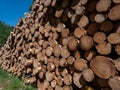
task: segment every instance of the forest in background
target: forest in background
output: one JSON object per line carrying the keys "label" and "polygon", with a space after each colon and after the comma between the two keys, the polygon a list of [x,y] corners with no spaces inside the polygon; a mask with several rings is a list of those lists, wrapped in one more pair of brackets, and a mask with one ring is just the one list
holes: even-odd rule
{"label": "forest in background", "polygon": [[10,34],[10,33],[13,29],[15,27],[5,24],[4,22],[0,21],[0,48],[3,47],[7,39]]}

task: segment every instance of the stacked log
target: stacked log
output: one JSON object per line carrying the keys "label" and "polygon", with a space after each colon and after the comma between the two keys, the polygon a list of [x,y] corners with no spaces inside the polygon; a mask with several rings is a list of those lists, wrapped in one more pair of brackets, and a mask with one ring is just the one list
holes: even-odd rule
{"label": "stacked log", "polygon": [[1,48],[0,53],[0,67],[12,74],[22,78],[26,84],[31,84],[37,86],[39,90],[99,90],[120,90],[120,85],[119,87],[120,79],[120,20],[120,4],[119,0],[34,0],[31,10],[30,14],[25,13],[25,18],[20,18],[19,22],[14,29],[10,34],[5,45]]}

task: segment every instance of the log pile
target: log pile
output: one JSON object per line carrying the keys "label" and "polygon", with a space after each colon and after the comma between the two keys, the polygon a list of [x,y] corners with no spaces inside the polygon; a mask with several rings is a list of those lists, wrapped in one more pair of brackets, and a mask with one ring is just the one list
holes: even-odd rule
{"label": "log pile", "polygon": [[9,72],[23,79],[25,83],[27,83],[38,86],[38,90],[112,90],[120,90],[120,0],[34,0],[31,10],[30,14],[25,13],[25,18],[20,18],[19,22],[11,33],[7,40],[6,44],[1,48],[0,53],[0,67]]}

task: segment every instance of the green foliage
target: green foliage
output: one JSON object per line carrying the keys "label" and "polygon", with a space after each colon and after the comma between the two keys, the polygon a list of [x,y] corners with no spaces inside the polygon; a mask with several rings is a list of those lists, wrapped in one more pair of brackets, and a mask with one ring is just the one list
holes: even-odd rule
{"label": "green foliage", "polygon": [[13,76],[9,74],[5,71],[4,72],[1,68],[0,71],[0,90],[36,90],[38,89],[29,85],[24,85],[22,81],[16,77]]}
{"label": "green foliage", "polygon": [[7,39],[7,38],[12,30],[13,30],[13,27],[8,25],[3,22],[0,21],[0,47],[2,47],[5,43]]}

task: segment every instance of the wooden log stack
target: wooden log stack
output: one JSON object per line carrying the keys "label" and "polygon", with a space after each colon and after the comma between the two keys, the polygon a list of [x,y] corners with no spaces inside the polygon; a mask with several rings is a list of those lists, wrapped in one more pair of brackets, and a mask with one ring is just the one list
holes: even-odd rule
{"label": "wooden log stack", "polygon": [[0,53],[0,67],[9,72],[17,76],[22,78],[26,84],[31,84],[37,86],[39,90],[112,90],[120,90],[120,0],[34,0],[31,10],[30,14],[25,13],[25,18],[20,18],[19,22],[11,33],[7,40],[6,44],[1,48]]}

